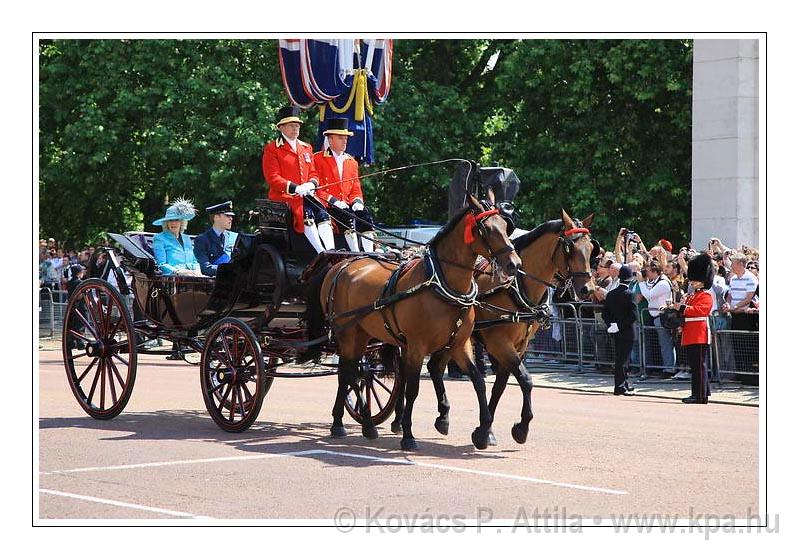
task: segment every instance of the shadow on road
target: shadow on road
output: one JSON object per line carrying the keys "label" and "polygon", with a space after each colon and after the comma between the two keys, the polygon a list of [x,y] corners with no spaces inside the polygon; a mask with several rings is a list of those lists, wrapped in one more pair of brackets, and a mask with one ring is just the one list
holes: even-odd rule
{"label": "shadow on road", "polygon": [[[423,460],[427,458],[462,459],[502,459],[519,452],[520,448],[507,448],[507,443],[480,452],[471,445],[455,445],[446,443],[444,436],[433,439],[417,439],[420,449],[413,453],[399,450],[400,436],[391,433],[387,424],[379,428],[380,436],[377,440],[368,440],[362,437],[359,425],[348,425],[349,436],[342,439],[333,439],[327,436],[330,425],[326,423],[304,423],[300,424],[265,422],[257,422],[246,432],[234,434],[221,431],[204,411],[163,410],[143,413],[124,413],[112,420],[96,420],[89,417],[57,417],[40,419],[40,431],[63,428],[100,430],[110,434],[100,439],[107,441],[191,441],[214,442],[248,453],[269,454],[282,454],[318,450],[388,459],[400,459]],[[370,467],[380,463],[377,461],[365,461],[363,457],[349,457],[338,454],[312,453],[305,457],[335,466]],[[511,435],[498,433],[498,438],[503,439]]]}

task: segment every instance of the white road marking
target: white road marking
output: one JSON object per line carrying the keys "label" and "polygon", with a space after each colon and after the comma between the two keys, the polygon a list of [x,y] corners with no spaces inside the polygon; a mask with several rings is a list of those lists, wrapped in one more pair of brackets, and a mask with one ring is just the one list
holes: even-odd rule
{"label": "white road marking", "polygon": [[213,519],[205,516],[198,516],[188,513],[152,507],[106,499],[45,489],[39,489],[40,493],[76,499],[91,502],[105,504],[120,507],[145,511],[177,517],[182,517],[194,519]]}
{"label": "white road marking", "polygon": [[472,469],[455,466],[421,462],[406,458],[390,458],[321,449],[313,449],[295,452],[273,453],[255,455],[231,456],[212,458],[120,465],[81,468],[43,472],[39,475],[64,474],[86,472],[107,471],[146,468],[233,461],[259,460],[280,457],[323,455],[331,455],[385,463],[406,465],[492,477],[534,483],[585,491],[617,495],[628,495],[627,491],[575,484],[512,474]]}
{"label": "white road marking", "polygon": [[340,452],[325,450],[316,450],[320,453],[389,463],[404,464],[434,469],[468,473],[492,477],[509,479],[549,485],[587,491],[619,495],[628,495],[626,491],[574,484],[554,481],[518,475],[471,469],[453,466],[430,463],[419,462],[409,459],[386,458],[373,456]]}

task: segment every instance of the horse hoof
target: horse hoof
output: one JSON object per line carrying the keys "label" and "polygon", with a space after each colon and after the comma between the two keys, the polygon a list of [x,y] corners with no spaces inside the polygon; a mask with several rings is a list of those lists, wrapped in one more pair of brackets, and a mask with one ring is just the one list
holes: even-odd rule
{"label": "horse hoof", "polygon": [[488,436],[488,445],[491,446],[497,446],[497,441],[495,435],[494,435],[492,430],[490,430]]}
{"label": "horse hoof", "polygon": [[343,426],[332,426],[330,432],[332,438],[342,438],[347,436],[347,429]]}
{"label": "horse hoof", "polygon": [[523,444],[526,442],[528,435],[528,426],[521,423],[518,423],[513,426],[511,431],[513,439],[519,444]]}
{"label": "horse hoof", "polygon": [[392,433],[397,434],[401,433],[402,429],[401,425],[401,421],[397,420],[399,421],[392,422],[390,428]]}
{"label": "horse hoof", "polygon": [[414,438],[401,438],[401,449],[405,451],[414,451],[418,449],[418,444]]}
{"label": "horse hoof", "polygon": [[474,446],[479,450],[483,450],[488,447],[489,437],[488,431],[481,430],[481,428],[476,428],[472,433],[471,437]]}
{"label": "horse hoof", "polygon": [[449,429],[449,419],[437,418],[434,425],[436,429],[440,434],[444,435],[448,435]]}
{"label": "horse hoof", "polygon": [[370,440],[377,439],[379,436],[377,428],[374,426],[369,427],[367,426],[362,426],[362,435],[366,438]]}

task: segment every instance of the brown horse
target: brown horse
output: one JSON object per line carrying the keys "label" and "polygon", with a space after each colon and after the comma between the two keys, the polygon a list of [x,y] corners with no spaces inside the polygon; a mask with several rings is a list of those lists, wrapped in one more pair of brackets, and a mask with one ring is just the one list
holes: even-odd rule
{"label": "brown horse", "polygon": [[493,260],[504,275],[514,275],[522,263],[507,235],[507,223],[498,211],[470,196],[467,207],[454,217],[429,243],[425,255],[402,265],[365,257],[339,262],[324,274],[318,297],[324,314],[335,335],[339,355],[338,390],[333,410],[332,437],[346,436],[343,424],[344,404],[349,385],[354,389],[363,418],[362,434],[369,439],[376,438],[378,434],[357,388],[357,365],[371,339],[402,347],[400,377],[408,403],[403,414],[401,449],[412,450],[418,447],[411,430],[413,405],[418,393],[420,372],[425,356],[444,348],[462,369],[469,372],[480,405],[480,425],[472,434],[473,443],[479,450],[487,447],[491,422],[484,384],[475,364],[470,338],[475,318],[474,304],[477,288],[472,276],[478,255]]}
{"label": "brown horse", "polygon": [[[539,328],[539,323],[531,319],[548,286],[557,280],[568,283],[580,296],[588,296],[595,288],[591,275],[590,262],[594,249],[588,229],[593,220],[593,213],[581,221],[575,221],[562,209],[562,219],[546,222],[512,242],[522,259],[522,272],[517,274],[516,283],[509,289],[502,289],[500,282],[489,275],[479,275],[478,282],[481,294],[491,294],[480,298],[486,305],[477,310],[477,321],[490,325],[474,332],[484,344],[496,374],[489,409],[492,419],[509,377],[512,372],[519,383],[523,398],[521,421],[512,427],[512,436],[520,445],[526,441],[533,414],[531,401],[532,381],[522,361],[529,342]],[[435,422],[436,430],[446,435],[449,428],[449,407],[442,375],[451,357],[445,349],[434,354],[428,362],[428,367],[437,395],[439,415]],[[528,319],[517,322],[499,319],[499,314],[512,314],[516,312],[528,315]],[[403,404],[401,399],[396,406],[396,417],[392,425],[393,430],[397,429]],[[490,430],[490,443],[495,444],[494,435]]]}

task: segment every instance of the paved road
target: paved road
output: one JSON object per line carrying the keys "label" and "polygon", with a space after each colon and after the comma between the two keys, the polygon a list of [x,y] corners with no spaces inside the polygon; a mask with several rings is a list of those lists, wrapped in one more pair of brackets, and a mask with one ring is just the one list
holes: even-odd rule
{"label": "paved road", "polygon": [[382,426],[380,439],[369,443],[351,422],[351,437],[334,441],[327,437],[335,379],[276,380],[266,400],[258,422],[244,434],[227,434],[218,429],[205,412],[196,368],[155,357],[140,358],[136,387],[125,412],[116,419],[103,422],[86,417],[72,398],[57,351],[40,353],[40,519],[134,518],[169,519],[204,517],[224,519],[331,518],[343,507],[360,517],[423,514],[501,519],[548,509],[584,517],[655,513],[688,516],[703,513],[743,517],[758,506],[758,408],[726,405],[690,406],[669,399],[630,397],[539,388],[534,391],[535,416],[531,438],[525,446],[515,444],[509,432],[519,413],[520,399],[517,387],[509,387],[494,424],[500,445],[480,453],[470,444],[470,433],[477,423],[477,406],[470,383],[447,382],[452,408],[450,436],[440,436],[433,427],[436,410],[432,386],[424,380],[415,411],[415,432],[421,447],[414,455],[399,451],[399,438]]}

